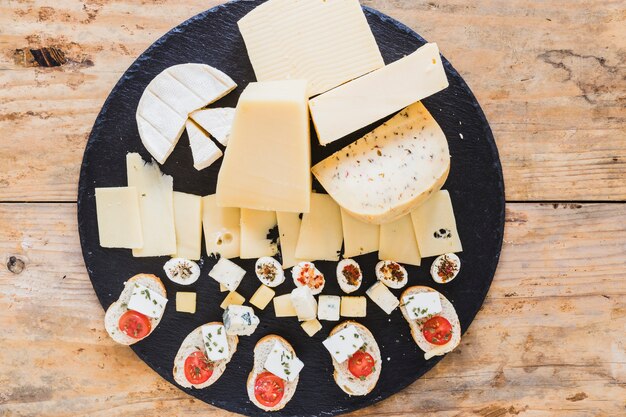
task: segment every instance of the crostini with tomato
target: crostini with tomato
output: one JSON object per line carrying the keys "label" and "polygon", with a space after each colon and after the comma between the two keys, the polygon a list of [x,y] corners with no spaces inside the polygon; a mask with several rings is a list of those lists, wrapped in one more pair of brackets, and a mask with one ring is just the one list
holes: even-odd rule
{"label": "crostini with tomato", "polygon": [[105,314],[105,328],[112,339],[118,343],[126,345],[131,345],[149,336],[159,324],[163,315],[167,301],[166,288],[157,276],[150,274],[139,274],[132,277],[125,282],[125,286],[117,301],[111,304]]}

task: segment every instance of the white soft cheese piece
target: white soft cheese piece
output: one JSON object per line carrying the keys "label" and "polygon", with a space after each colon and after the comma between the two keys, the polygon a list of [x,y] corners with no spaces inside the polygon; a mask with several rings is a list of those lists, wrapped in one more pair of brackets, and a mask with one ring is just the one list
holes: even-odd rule
{"label": "white soft cheese piece", "polygon": [[235,291],[241,282],[245,274],[245,270],[233,262],[225,258],[220,258],[218,261],[209,272],[209,276],[225,286],[230,292]]}
{"label": "white soft cheese piece", "polygon": [[447,190],[441,190],[435,194],[423,204],[417,208],[411,213],[415,234],[418,244],[420,250],[421,256],[426,257],[435,256],[447,253],[462,252],[462,244],[457,229],[454,212],[450,196]]}
{"label": "white soft cheese piece", "polygon": [[399,300],[383,283],[379,281],[369,288],[365,293],[387,314],[391,314],[399,305]]}
{"label": "white soft cheese piece", "polygon": [[255,331],[261,320],[254,314],[254,310],[248,306],[230,304],[225,310],[223,314],[223,319],[227,332],[227,334],[232,335],[249,336]]}
{"label": "white soft cheese piece", "polygon": [[235,108],[210,108],[198,110],[190,114],[190,117],[201,127],[220,143],[224,146],[227,146],[229,136],[231,131],[235,113]]}
{"label": "white soft cheese piece", "polygon": [[318,320],[338,321],[340,318],[340,311],[341,297],[332,295],[320,295],[318,305]]}
{"label": "white soft cheese piece", "polygon": [[421,257],[415,235],[411,215],[407,214],[391,222],[380,225],[380,239],[378,257],[383,260],[391,260],[400,263],[419,266],[421,263]]}
{"label": "white soft cheese piece", "polygon": [[176,251],[175,256],[192,260],[199,260],[201,256],[202,228],[202,197],[196,195],[179,192],[174,192],[173,196],[176,242]]}
{"label": "white soft cheese piece", "polygon": [[383,118],[409,105],[440,91],[448,86],[448,82],[437,45],[429,42],[413,53],[388,65],[311,99],[309,104],[312,118],[321,144],[325,145]]}
{"label": "white soft cheese piece", "polygon": [[418,102],[408,107],[380,126],[356,141],[317,164],[312,169],[313,173],[327,191],[347,213],[364,222],[376,224],[388,223],[408,213],[441,188],[447,177],[450,165],[450,157],[446,138],[440,127],[423,105]]}
{"label": "white soft cheese piece", "polygon": [[293,381],[297,378],[304,365],[302,361],[292,352],[286,349],[280,341],[276,341],[265,361],[264,368],[268,371],[284,380]]}
{"label": "white soft cheese piece", "polygon": [[137,108],[136,117],[139,134],[144,145],[158,163],[163,164],[171,153],[178,141],[184,129],[189,113],[213,102],[226,95],[236,87],[236,83],[228,76],[221,71],[207,65],[194,63],[187,63],[169,67],[156,76],[148,85],[142,95]]}
{"label": "white soft cheese piece", "polygon": [[276,213],[272,211],[264,211],[249,209],[241,209],[240,226],[241,235],[240,252],[240,259],[247,259],[274,256],[278,251],[277,244],[267,238],[268,234],[277,224]]}
{"label": "white soft cheese piece", "polygon": [[201,327],[204,345],[209,361],[218,361],[229,357],[229,349],[225,326],[221,324],[206,324]]}
{"label": "white soft cheese piece", "polygon": [[358,0],[271,0],[255,8],[238,22],[257,80],[305,79],[309,81],[308,95],[312,96],[328,90],[371,71],[385,66],[381,54]]}
{"label": "white soft cheese piece", "polygon": [[163,314],[166,305],[168,300],[160,294],[140,284],[134,283],[132,293],[127,305],[128,309],[136,311],[152,318],[160,318]]}
{"label": "white soft cheese piece", "polygon": [[223,154],[221,150],[217,147],[205,132],[200,129],[192,120],[187,120],[186,127],[193,159],[193,165],[196,170],[201,170],[207,168],[220,158]]}
{"label": "white soft cheese piece", "polygon": [[426,292],[408,295],[402,298],[402,301],[411,319],[416,320],[424,318],[428,316],[437,314],[442,311],[442,307],[439,293],[432,291],[434,292]]}
{"label": "white soft cheese piece", "polygon": [[140,248],[143,246],[143,239],[139,209],[138,193],[136,187],[112,187],[108,188],[96,188],[95,192],[99,239],[100,246],[107,248],[129,248],[127,249]]}
{"label": "white soft cheese piece", "polygon": [[341,213],[342,224],[344,240],[344,257],[348,258],[378,251],[379,249],[380,229],[380,225],[366,223],[350,215],[346,210],[342,208]]}
{"label": "white soft cheese piece", "polygon": [[335,360],[340,363],[344,362],[353,354],[363,346],[364,341],[355,326],[350,325],[323,341],[323,344]]}
{"label": "white soft cheese piece", "polygon": [[138,195],[143,241],[143,246],[132,250],[133,257],[142,257],[172,255],[176,253],[176,241],[173,199],[173,180],[171,176],[162,174],[157,164],[153,163],[145,163],[138,153],[128,153],[126,158],[127,166],[127,177],[128,185],[136,188]]}
{"label": "white soft cheese piece", "polygon": [[293,306],[295,308],[299,321],[305,321],[315,319],[317,315],[317,302],[312,294],[311,290],[308,286],[304,286],[293,289],[291,293],[291,299]]}
{"label": "white soft cheese piece", "polygon": [[203,227],[207,254],[218,254],[222,257],[227,258],[235,258],[240,256],[240,208],[225,208],[217,206],[215,195],[209,195],[202,198],[203,214]]}
{"label": "white soft cheese piece", "polygon": [[319,260],[338,261],[343,239],[343,232],[341,222],[341,215],[339,207],[335,201],[327,194],[322,194],[312,193],[310,199],[310,213],[304,213],[295,254],[296,258],[303,259]]}

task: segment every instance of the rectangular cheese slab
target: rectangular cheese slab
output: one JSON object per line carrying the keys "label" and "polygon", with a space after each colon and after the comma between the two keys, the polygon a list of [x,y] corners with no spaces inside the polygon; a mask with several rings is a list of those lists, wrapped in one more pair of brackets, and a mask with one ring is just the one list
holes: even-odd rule
{"label": "rectangular cheese slab", "polygon": [[408,295],[402,298],[403,304],[407,311],[410,318],[414,320],[420,319],[440,313],[442,310],[441,300],[438,292],[432,291],[430,292],[425,292]]}
{"label": "rectangular cheese slab", "polygon": [[462,251],[462,244],[457,229],[454,212],[450,196],[447,190],[441,190],[412,212],[411,216],[420,252],[423,257],[437,256],[442,254]]}
{"label": "rectangular cheese slab", "polygon": [[127,175],[128,185],[137,188],[143,240],[143,248],[135,248],[132,252],[134,257],[145,257],[171,255],[176,252],[176,241],[173,200],[173,178],[168,175],[163,175],[156,163],[145,163],[138,153],[127,153]]}
{"label": "rectangular cheese slab", "polygon": [[367,302],[366,297],[360,296],[342,296],[341,298],[340,315],[343,317],[366,317],[367,313]]}
{"label": "rectangular cheese slab", "polygon": [[320,144],[325,145],[398,111],[405,107],[440,91],[448,86],[448,82],[437,45],[429,42],[413,53],[386,66],[311,99],[309,106]]}
{"label": "rectangular cheese slab", "polygon": [[421,258],[412,223],[411,215],[407,214],[392,222],[380,225],[380,240],[378,256],[380,260],[389,260],[401,263],[419,266],[421,263]]}
{"label": "rectangular cheese slab", "polygon": [[268,355],[264,364],[265,369],[275,375],[284,380],[293,381],[297,378],[304,365],[302,361],[291,351],[286,349],[281,341],[277,340],[272,349]]}
{"label": "rectangular cheese slab", "polygon": [[218,176],[217,187],[217,205],[221,207],[237,207],[269,211],[308,212],[311,188],[310,159],[310,138],[306,88],[306,81],[292,80],[250,83],[240,96],[228,144]]}
{"label": "rectangular cheese slab", "polygon": [[264,310],[269,303],[270,303],[273,298],[275,294],[274,290],[262,284],[253,295],[250,300],[250,303],[261,310]]}
{"label": "rectangular cheese slab", "polygon": [[357,77],[384,66],[383,59],[358,0],[270,0],[254,9],[238,22],[257,80],[306,79],[309,83],[308,94],[312,96],[328,90]]}
{"label": "rectangular cheese slab", "polygon": [[222,257],[229,259],[239,257],[240,253],[240,208],[225,208],[216,206],[216,199],[215,195],[209,195],[202,198],[203,213],[202,218],[207,255],[218,254]]}
{"label": "rectangular cheese slab", "polygon": [[188,313],[195,314],[196,310],[196,292],[180,292],[180,291],[176,293],[176,312],[183,312]]}
{"label": "rectangular cheese slab", "polygon": [[311,208],[310,212],[303,215],[301,228],[295,255],[299,259],[338,261],[343,239],[343,235],[340,210],[338,205],[329,195],[313,193],[311,196]]}
{"label": "rectangular cheese slab", "polygon": [[201,256],[202,226],[202,197],[195,195],[179,192],[174,192],[173,195],[176,241],[176,257],[184,258],[192,260],[199,260]]}
{"label": "rectangular cheese slab", "polygon": [[309,337],[312,337],[323,328],[321,324],[317,319],[313,319],[313,320],[306,321],[301,323],[301,325],[302,329],[306,332]]}
{"label": "rectangular cheese slab", "polygon": [[296,258],[295,253],[301,226],[301,219],[299,213],[280,212],[276,212],[278,228],[279,230],[279,238],[283,270],[290,268],[302,261],[307,260]]}
{"label": "rectangular cheese slab", "polygon": [[99,238],[100,246],[107,248],[120,248],[137,249],[143,247],[143,239],[139,209],[139,204],[137,190],[135,187],[112,187],[108,188],[96,188],[95,193]]}
{"label": "rectangular cheese slab", "polygon": [[354,325],[350,325],[326,339],[322,343],[336,361],[340,363],[344,362],[362,346],[365,342]]}
{"label": "rectangular cheese slab", "polygon": [[245,259],[258,258],[266,256],[273,256],[278,252],[277,243],[268,238],[269,233],[277,224],[276,213],[272,211],[264,211],[248,209],[241,209],[240,227],[241,233],[240,254],[240,258]]}
{"label": "rectangular cheese slab", "polygon": [[315,319],[317,315],[317,303],[308,286],[304,286],[293,289],[291,293],[291,300],[294,308],[300,321],[305,321]]}
{"label": "rectangular cheese slab", "polygon": [[399,305],[399,300],[382,282],[378,281],[368,289],[365,293],[387,314],[391,314]]}
{"label": "rectangular cheese slab", "polygon": [[163,315],[168,299],[157,292],[150,289],[140,284],[135,283],[127,306],[129,310],[134,310],[149,317],[155,318],[159,318]]}
{"label": "rectangular cheese slab", "polygon": [[339,321],[340,317],[340,313],[341,297],[333,295],[319,295],[318,312],[318,319],[321,320],[335,321]]}
{"label": "rectangular cheese slab", "polygon": [[233,262],[225,258],[220,258],[209,272],[208,275],[219,283],[224,285],[229,291],[234,292],[238,287],[246,273],[245,270]]}
{"label": "rectangular cheese slab", "polygon": [[217,361],[228,358],[229,354],[229,347],[225,327],[221,324],[206,324],[201,327],[205,349],[209,360],[212,361]]}
{"label": "rectangular cheese slab", "polygon": [[291,298],[291,293],[278,296],[274,297],[273,301],[275,313],[275,317],[293,317],[297,316],[297,312],[293,305]]}
{"label": "rectangular cheese slab", "polygon": [[344,258],[349,258],[377,251],[379,250],[380,229],[379,225],[366,223],[350,215],[343,207],[341,211],[342,226],[344,239]]}

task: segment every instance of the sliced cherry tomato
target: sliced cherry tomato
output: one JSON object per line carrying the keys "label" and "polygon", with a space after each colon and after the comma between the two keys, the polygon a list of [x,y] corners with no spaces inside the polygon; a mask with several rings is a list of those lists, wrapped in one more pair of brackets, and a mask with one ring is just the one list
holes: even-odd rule
{"label": "sliced cherry tomato", "polygon": [[284,395],[284,381],[279,377],[269,372],[263,372],[256,378],[254,389],[255,397],[259,403],[267,407],[274,407],[280,402]]}
{"label": "sliced cherry tomato", "polygon": [[437,345],[444,345],[452,339],[452,327],[449,321],[443,317],[439,316],[434,316],[424,323],[422,330],[424,336],[428,342]]}
{"label": "sliced cherry tomato", "polygon": [[148,335],[151,330],[151,323],[149,318],[143,314],[133,310],[129,310],[121,316],[118,325],[121,331],[132,338],[140,339]]}
{"label": "sliced cherry tomato", "polygon": [[207,381],[213,375],[213,364],[209,361],[204,352],[199,350],[194,352],[186,358],[184,366],[185,378],[192,384],[201,384]]}
{"label": "sliced cherry tomato", "polygon": [[357,378],[364,379],[371,374],[372,374],[375,368],[375,362],[372,356],[368,353],[364,351],[360,350],[352,355],[349,360],[348,367],[349,371]]}

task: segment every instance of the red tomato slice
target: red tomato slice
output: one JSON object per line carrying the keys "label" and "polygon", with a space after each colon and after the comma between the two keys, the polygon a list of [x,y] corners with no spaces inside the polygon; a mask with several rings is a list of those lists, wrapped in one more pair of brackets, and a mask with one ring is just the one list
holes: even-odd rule
{"label": "red tomato slice", "polygon": [[259,374],[255,382],[254,390],[255,396],[258,402],[267,407],[274,407],[280,402],[284,395],[284,381],[279,377],[269,372]]}
{"label": "red tomato slice", "polygon": [[422,330],[424,336],[428,342],[437,345],[444,345],[452,339],[452,327],[449,321],[443,317],[439,316],[434,316],[424,323]]}
{"label": "red tomato slice", "polygon": [[140,339],[148,335],[151,330],[151,323],[148,317],[134,310],[129,310],[121,316],[118,325],[121,331],[132,338]]}
{"label": "red tomato slice", "polygon": [[207,381],[213,375],[213,364],[209,361],[204,352],[198,350],[194,352],[186,358],[184,366],[185,378],[192,384],[201,384]]}
{"label": "red tomato slice", "polygon": [[375,368],[375,362],[373,358],[369,353],[359,350],[352,355],[349,360],[348,367],[349,370],[354,376],[363,380],[373,372]]}

